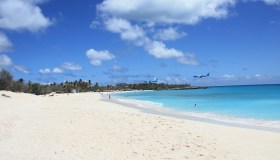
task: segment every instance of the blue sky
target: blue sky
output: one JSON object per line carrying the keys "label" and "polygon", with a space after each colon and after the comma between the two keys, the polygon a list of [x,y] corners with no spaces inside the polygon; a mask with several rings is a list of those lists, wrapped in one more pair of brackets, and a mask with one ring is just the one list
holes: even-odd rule
{"label": "blue sky", "polygon": [[[133,1],[127,0],[83,0],[82,2],[61,0],[0,0],[0,67],[9,70],[13,75],[15,79],[22,78],[36,82],[43,83],[70,81],[78,79],[91,80],[105,85],[123,82],[132,83],[137,83],[158,78],[160,82],[169,83],[189,83],[195,85],[226,85],[280,83],[280,0],[220,0],[216,1],[210,0],[153,0],[137,0]],[[192,75],[203,74],[211,72],[210,78],[200,79],[193,79]]]}

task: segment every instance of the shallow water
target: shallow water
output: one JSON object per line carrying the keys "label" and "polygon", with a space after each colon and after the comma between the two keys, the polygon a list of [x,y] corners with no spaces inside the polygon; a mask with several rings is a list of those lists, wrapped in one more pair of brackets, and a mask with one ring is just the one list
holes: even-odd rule
{"label": "shallow water", "polygon": [[[211,87],[207,89],[189,90],[177,90],[155,91],[136,92],[113,95],[122,99],[122,101],[127,101],[151,108],[158,109],[169,109],[178,113],[185,114],[228,122],[235,122],[245,124],[262,126],[280,128],[280,85],[254,85],[250,86],[235,86],[215,87]],[[139,100],[141,101],[134,101]]]}

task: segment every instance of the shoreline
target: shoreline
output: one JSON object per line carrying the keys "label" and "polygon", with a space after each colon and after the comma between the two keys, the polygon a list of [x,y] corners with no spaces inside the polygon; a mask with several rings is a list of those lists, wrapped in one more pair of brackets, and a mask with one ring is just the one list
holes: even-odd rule
{"label": "shoreline", "polygon": [[[146,107],[141,106],[136,102],[145,102],[143,103],[149,102],[153,103],[155,102],[132,99],[127,99],[123,97],[119,96],[116,97],[111,99],[110,100],[104,97],[102,97],[103,99],[102,100],[104,101],[113,103],[126,106],[127,107],[137,109],[145,113],[164,116],[190,120],[208,123],[217,124],[227,126],[242,128],[259,130],[272,132],[279,133],[280,133],[280,128],[272,127],[268,126],[268,127],[261,125],[252,124],[248,124],[248,120],[249,121],[268,122],[273,122],[275,121],[270,121],[254,119],[239,118],[231,117],[231,120],[223,120],[215,118],[205,117],[201,116],[203,115],[198,115],[201,113],[188,112],[184,112],[167,107],[163,106],[159,107],[151,106],[156,108]],[[129,102],[126,100],[130,100]],[[131,100],[133,101],[135,102],[131,102]],[[243,121],[247,121],[246,125],[246,122]],[[122,92],[125,93],[127,92]],[[118,94],[120,93],[115,93]],[[218,115],[213,115],[216,116]]]}
{"label": "shoreline", "polygon": [[85,160],[100,159],[117,159],[128,160],[135,159],[140,160],[149,159],[153,160],[164,159],[179,160],[183,159],[208,160],[261,160],[265,159],[274,160],[279,160],[280,154],[279,150],[280,146],[280,134],[272,132],[227,126],[215,124],[148,113],[144,113],[141,109],[126,106],[109,102],[103,98],[101,94],[97,93],[57,94],[45,96],[37,96],[30,94],[0,91],[0,95],[5,94],[11,98],[0,96],[0,159],[9,160],[22,160],[37,159],[44,160],[81,159]]}

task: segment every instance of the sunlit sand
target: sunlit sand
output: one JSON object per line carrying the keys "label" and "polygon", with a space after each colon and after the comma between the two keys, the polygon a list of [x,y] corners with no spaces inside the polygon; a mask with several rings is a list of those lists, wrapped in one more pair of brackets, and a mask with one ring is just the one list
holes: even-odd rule
{"label": "sunlit sand", "polygon": [[65,160],[78,159],[82,160],[105,159],[128,160],[141,159],[193,159],[197,160],[201,159],[205,160],[218,159],[222,160],[226,159],[247,160],[277,160],[280,156],[280,134],[271,132],[233,127],[168,117],[143,113],[135,109],[104,101],[101,100],[102,96],[98,93],[60,94],[55,94],[52,96],[37,96],[29,94],[0,91],[0,160],[31,160],[35,159],[42,160]]}

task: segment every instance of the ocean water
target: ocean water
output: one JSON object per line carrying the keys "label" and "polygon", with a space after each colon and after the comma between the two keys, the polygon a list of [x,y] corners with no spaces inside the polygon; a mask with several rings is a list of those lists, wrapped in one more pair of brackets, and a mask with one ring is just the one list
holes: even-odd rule
{"label": "ocean water", "polygon": [[207,89],[187,90],[175,90],[153,91],[136,92],[119,94],[113,95],[123,101],[125,101],[139,105],[143,107],[149,107],[157,110],[162,109],[168,109],[168,112],[175,112],[179,114],[183,114],[206,118],[224,122],[236,123],[257,126],[276,128],[280,129],[280,85],[253,85],[249,86],[235,86],[211,87]]}

